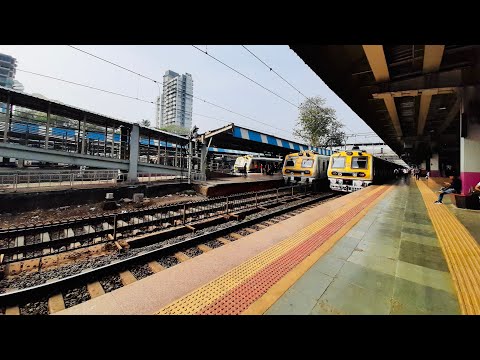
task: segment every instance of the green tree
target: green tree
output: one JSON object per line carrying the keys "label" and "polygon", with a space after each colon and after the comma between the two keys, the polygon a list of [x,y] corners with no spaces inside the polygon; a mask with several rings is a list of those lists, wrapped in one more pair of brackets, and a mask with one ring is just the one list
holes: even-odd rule
{"label": "green tree", "polygon": [[190,131],[186,128],[181,126],[172,124],[173,125],[167,125],[160,128],[158,129],[161,130],[179,135],[188,135]]}
{"label": "green tree", "polygon": [[346,135],[342,129],[344,125],[337,119],[335,109],[326,106],[326,100],[317,96],[308,98],[300,106],[300,111],[296,126],[293,132],[295,136],[304,140],[307,144],[318,147],[339,146],[344,143]]}
{"label": "green tree", "polygon": [[[44,112],[34,110],[20,107],[16,106],[14,112],[15,119],[18,121],[34,122],[47,123],[47,114]],[[60,116],[52,114],[50,117],[50,126],[66,127],[70,127],[74,128],[78,125],[78,121],[70,119]]]}
{"label": "green tree", "polygon": [[151,124],[150,120],[146,119],[142,119],[139,123],[142,127],[150,127],[151,125]]}

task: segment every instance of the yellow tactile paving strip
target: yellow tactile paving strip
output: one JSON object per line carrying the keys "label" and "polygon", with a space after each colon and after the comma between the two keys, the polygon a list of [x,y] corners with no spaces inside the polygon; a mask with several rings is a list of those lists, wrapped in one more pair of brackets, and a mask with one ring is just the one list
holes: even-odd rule
{"label": "yellow tactile paving strip", "polygon": [[460,306],[463,314],[474,315],[480,315],[480,247],[473,237],[463,225],[448,209],[445,205],[438,205],[433,203],[437,198],[434,192],[430,189],[421,181],[415,181],[421,193],[431,219],[452,276]]}
{"label": "yellow tactile paving strip", "polygon": [[186,295],[161,309],[157,314],[194,314],[199,312],[207,306],[223,296],[229,291],[236,287],[250,277],[311,236],[316,233],[359,204],[363,201],[386,189],[379,187],[375,189],[367,192],[350,203],[334,211],[326,217],[318,220],[302,230],[269,249],[259,254],[207,284]]}

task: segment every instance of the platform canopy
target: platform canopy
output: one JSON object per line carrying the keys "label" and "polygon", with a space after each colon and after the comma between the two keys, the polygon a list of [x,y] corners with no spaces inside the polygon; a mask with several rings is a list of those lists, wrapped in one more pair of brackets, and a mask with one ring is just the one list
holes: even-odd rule
{"label": "platform canopy", "polygon": [[209,147],[208,150],[209,152],[214,153],[221,155],[238,155],[236,156],[245,155],[250,155],[259,156],[263,155],[262,153],[258,153],[246,151],[227,149],[226,149],[215,147]]}
{"label": "platform canopy", "polygon": [[246,152],[266,153],[275,156],[279,155],[283,156],[295,152],[307,150],[312,150],[324,155],[330,155],[331,151],[327,149],[315,147],[288,140],[235,125],[234,122],[224,127],[214,130],[205,132],[198,137],[198,141],[206,141],[207,145],[211,140],[210,146],[214,146],[220,148],[226,148],[239,151]]}
{"label": "platform canopy", "polygon": [[445,156],[458,156],[459,151],[461,94],[465,87],[480,84],[480,46],[476,45],[310,45],[290,45],[290,47],[325,83],[333,91],[400,156],[408,162],[419,163],[433,152],[441,153]]}
{"label": "platform canopy", "polygon": [[[46,113],[50,106],[50,114],[75,120],[82,122],[85,117],[87,123],[96,125],[102,127],[106,126],[119,128],[122,127],[132,129],[133,123],[83,109],[62,103],[58,101],[48,99],[28,94],[8,88],[0,86],[0,103],[8,103],[12,105],[26,108]],[[161,139],[172,143],[184,145],[188,144],[188,139],[187,137],[160,130],[140,126],[140,136],[146,138],[151,137],[151,139]]]}

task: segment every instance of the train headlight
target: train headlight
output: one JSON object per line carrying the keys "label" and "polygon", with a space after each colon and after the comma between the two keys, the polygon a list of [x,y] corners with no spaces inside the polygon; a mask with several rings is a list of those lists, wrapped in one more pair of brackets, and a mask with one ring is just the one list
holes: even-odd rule
{"label": "train headlight", "polygon": [[365,173],[361,172],[359,172],[356,174],[360,177],[365,177],[366,176]]}
{"label": "train headlight", "polygon": [[309,170],[305,170],[304,173],[305,174],[310,174],[310,171]]}
{"label": "train headlight", "polygon": [[286,169],[285,172],[286,173],[290,173],[290,170]]}
{"label": "train headlight", "polygon": [[337,175],[338,173],[336,171],[332,171],[332,175]]}
{"label": "train headlight", "polygon": [[353,176],[356,177],[357,175],[357,173],[353,173]]}
{"label": "train headlight", "polygon": [[342,173],[340,172],[338,172],[338,176],[342,176]]}

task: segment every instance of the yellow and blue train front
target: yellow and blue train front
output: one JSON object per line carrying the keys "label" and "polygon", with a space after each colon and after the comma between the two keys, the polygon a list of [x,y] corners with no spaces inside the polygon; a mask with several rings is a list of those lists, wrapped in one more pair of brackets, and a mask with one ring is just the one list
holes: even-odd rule
{"label": "yellow and blue train front", "polygon": [[372,169],[372,156],[364,152],[342,151],[331,156],[328,172],[328,177],[330,184],[330,189],[337,191],[350,192],[356,191],[371,185],[373,180]]}
{"label": "yellow and blue train front", "polygon": [[[345,173],[332,171],[333,176],[329,176],[330,189],[337,191],[350,192],[356,191],[368,186],[372,184],[372,180],[365,180],[361,177],[366,175],[363,173]],[[337,173],[339,176],[335,176],[333,173]]]}
{"label": "yellow and blue train front", "polygon": [[287,155],[284,166],[282,171],[285,182],[300,183],[310,183],[314,181],[317,177],[315,169],[315,163],[316,165],[314,154],[309,152],[308,157],[302,153],[295,153]]}

